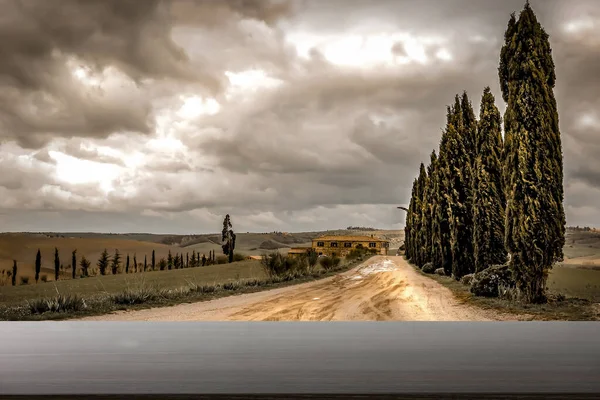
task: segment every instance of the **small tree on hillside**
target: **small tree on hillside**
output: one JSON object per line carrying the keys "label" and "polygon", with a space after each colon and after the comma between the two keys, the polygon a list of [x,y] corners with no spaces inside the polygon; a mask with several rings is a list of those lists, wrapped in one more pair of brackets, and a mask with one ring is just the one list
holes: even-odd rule
{"label": "small tree on hillside", "polygon": [[229,263],[233,262],[233,260],[235,245],[236,236],[232,228],[232,224],[228,213],[225,217],[223,222],[222,239],[223,244],[222,245],[223,253],[229,257]]}
{"label": "small tree on hillside", "polygon": [[135,272],[139,271],[138,270],[138,266],[137,262],[136,253],[134,253],[133,257],[133,261],[135,269]]}
{"label": "small tree on hillside", "polygon": [[155,257],[155,250],[152,250],[151,264],[152,270],[155,270],[156,265],[155,260],[156,262]]}
{"label": "small tree on hillside", "polygon": [[82,272],[82,276],[84,277],[88,277],[89,275],[89,268],[91,264],[92,263],[88,260],[87,260],[85,256],[82,256],[80,263],[80,265]]}
{"label": "small tree on hillside", "polygon": [[41,253],[39,248],[36,255],[35,268],[35,280],[37,284],[39,280],[39,276],[41,269]]}
{"label": "small tree on hillside", "polygon": [[173,257],[170,250],[169,249],[167,260],[167,269],[170,270],[173,268]]}
{"label": "small tree on hillside", "polygon": [[145,273],[147,269],[147,257],[148,256],[144,255],[144,264],[143,269]]}
{"label": "small tree on hillside", "polygon": [[189,253],[186,253],[186,262],[185,267],[188,268],[189,268]]}
{"label": "small tree on hillside", "polygon": [[73,250],[72,255],[71,265],[72,269],[72,279],[76,279],[77,261],[76,254],[77,250]]}
{"label": "small tree on hillside", "polygon": [[106,275],[107,270],[109,265],[109,257],[108,253],[106,249],[105,248],[101,255],[99,261],[98,259],[97,265],[101,275]]}
{"label": "small tree on hillside", "polygon": [[15,260],[13,260],[12,277],[11,275],[12,281],[12,286],[16,286],[17,267],[17,261]]}
{"label": "small tree on hillside", "polygon": [[205,266],[207,261],[207,259],[205,255],[203,253],[202,258],[202,266]]}
{"label": "small tree on hillside", "polygon": [[111,266],[112,274],[114,275],[118,274],[120,266],[121,258],[121,256],[117,248],[115,251],[115,253],[112,259]]}
{"label": "small tree on hillside", "polygon": [[130,257],[128,253],[126,257],[126,262],[125,273],[127,274],[129,273],[130,261]]}
{"label": "small tree on hillside", "polygon": [[312,269],[317,265],[318,261],[318,256],[317,252],[313,249],[311,249],[308,251],[307,258],[307,262],[310,268]]}
{"label": "small tree on hillside", "polygon": [[60,268],[60,262],[58,249],[55,247],[54,261],[55,277],[55,281],[57,281],[59,280]]}

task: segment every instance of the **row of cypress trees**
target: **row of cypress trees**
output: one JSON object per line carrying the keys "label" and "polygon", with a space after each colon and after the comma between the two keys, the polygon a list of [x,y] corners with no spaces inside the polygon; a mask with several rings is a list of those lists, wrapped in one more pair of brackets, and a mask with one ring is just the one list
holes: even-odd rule
{"label": "row of cypress trees", "polygon": [[507,104],[504,119],[504,140],[501,117],[489,87],[484,90],[477,120],[467,93],[455,97],[454,104],[447,109],[447,120],[437,153],[432,152],[428,168],[421,162],[418,178],[414,180],[405,229],[406,257],[419,266],[429,263],[458,279],[467,274],[480,271],[494,264],[503,264],[508,260],[517,289],[526,302],[540,302],[545,300],[545,286],[548,270],[563,257],[565,218],[563,206],[563,164],[557,107],[553,92],[556,78],[548,37],[527,1],[518,19],[512,14],[507,27],[498,70],[503,99]]}

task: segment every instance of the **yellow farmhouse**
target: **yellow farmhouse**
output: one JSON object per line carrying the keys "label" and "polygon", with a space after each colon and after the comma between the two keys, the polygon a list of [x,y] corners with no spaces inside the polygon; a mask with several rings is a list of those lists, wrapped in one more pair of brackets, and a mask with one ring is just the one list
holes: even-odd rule
{"label": "yellow farmhouse", "polygon": [[287,255],[294,256],[298,256],[307,253],[310,249],[314,249],[318,255],[322,255],[344,257],[354,248],[361,247],[371,250],[381,255],[388,255],[389,241],[370,236],[338,236],[332,235],[330,236],[323,236],[312,240],[312,247],[301,247],[291,248]]}

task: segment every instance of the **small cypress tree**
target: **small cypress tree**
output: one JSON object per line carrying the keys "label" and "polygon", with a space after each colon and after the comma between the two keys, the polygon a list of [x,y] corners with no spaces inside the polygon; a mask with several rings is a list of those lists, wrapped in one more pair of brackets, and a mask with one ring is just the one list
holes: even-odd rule
{"label": "small cypress tree", "polygon": [[147,268],[147,255],[144,255],[144,262],[143,271],[146,272]]}
{"label": "small cypress tree", "polygon": [[170,249],[168,253],[167,264],[167,269],[170,270],[173,268],[173,257],[171,253],[171,251]]}
{"label": "small cypress tree", "polygon": [[54,263],[55,277],[55,281],[57,281],[59,280],[60,270],[60,261],[58,249],[55,246]]}
{"label": "small cypress tree", "polygon": [[475,271],[479,272],[489,266],[506,262],[507,255],[504,243],[505,217],[505,198],[502,177],[502,166],[501,161],[502,145],[501,122],[500,113],[495,105],[495,100],[490,88],[485,87],[481,102],[478,136],[478,154],[475,165],[474,176],[473,210],[474,252]]}
{"label": "small cypress tree", "polygon": [[411,192],[411,196],[409,204],[408,211],[406,215],[405,230],[405,250],[406,258],[412,262],[415,262],[414,245],[415,241],[413,237],[415,231],[414,226],[416,210],[417,192],[417,179],[414,179]]}
{"label": "small cypress tree", "polygon": [[152,253],[151,262],[152,270],[155,270],[156,265],[155,260],[155,251],[153,248]]}
{"label": "small cypress tree", "polygon": [[17,267],[17,261],[15,260],[13,260],[13,265],[11,278],[12,282],[12,286],[16,286]]}
{"label": "small cypress tree", "polygon": [[89,268],[91,264],[92,263],[88,260],[86,258],[83,254],[80,262],[80,266],[82,271],[82,276],[84,277],[88,277],[89,275]]}
{"label": "small cypress tree", "polygon": [[181,269],[185,268],[185,266],[183,254],[181,254],[180,257],[180,268],[183,268]]}
{"label": "small cypress tree", "polygon": [[189,268],[189,253],[186,253],[186,261],[185,268]]}
{"label": "small cypress tree", "polygon": [[129,272],[130,262],[130,258],[129,254],[127,254],[126,259],[125,273],[128,274]]}
{"label": "small cypress tree", "polygon": [[37,284],[39,280],[39,276],[41,269],[41,252],[39,248],[36,255],[35,268],[35,280]]}
{"label": "small cypress tree", "polygon": [[119,273],[120,264],[121,260],[121,256],[117,248],[115,251],[115,253],[111,261],[111,266],[112,274],[115,275]]}
{"label": "small cypress tree", "polygon": [[192,254],[190,267],[193,268],[197,267],[197,262],[195,250],[193,250]]}
{"label": "small cypress tree", "polygon": [[138,271],[138,265],[137,260],[136,253],[134,253],[133,258],[133,262],[135,269],[136,274]]}
{"label": "small cypress tree", "polygon": [[206,265],[207,260],[205,255],[203,253],[202,257],[202,261],[201,265],[204,266]]}
{"label": "small cypress tree", "polygon": [[98,268],[101,275],[106,275],[107,270],[109,266],[109,257],[108,253],[106,249],[104,249],[97,263]]}
{"label": "small cypress tree", "polygon": [[71,265],[72,269],[72,279],[76,279],[77,263],[77,259],[76,254],[77,250],[73,250],[72,255]]}

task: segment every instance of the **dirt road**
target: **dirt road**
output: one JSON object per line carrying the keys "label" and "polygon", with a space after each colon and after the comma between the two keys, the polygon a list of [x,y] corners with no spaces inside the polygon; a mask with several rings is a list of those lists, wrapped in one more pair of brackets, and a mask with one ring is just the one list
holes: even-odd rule
{"label": "dirt road", "polygon": [[394,320],[429,321],[481,321],[505,319],[491,312],[457,302],[450,290],[433,280],[419,273],[401,257],[378,256],[357,267],[340,275],[313,282],[266,291],[223,298],[210,301],[144,310],[124,312],[101,316],[85,318],[85,320],[194,321],[207,320],[284,321],[299,320],[303,321]]}

